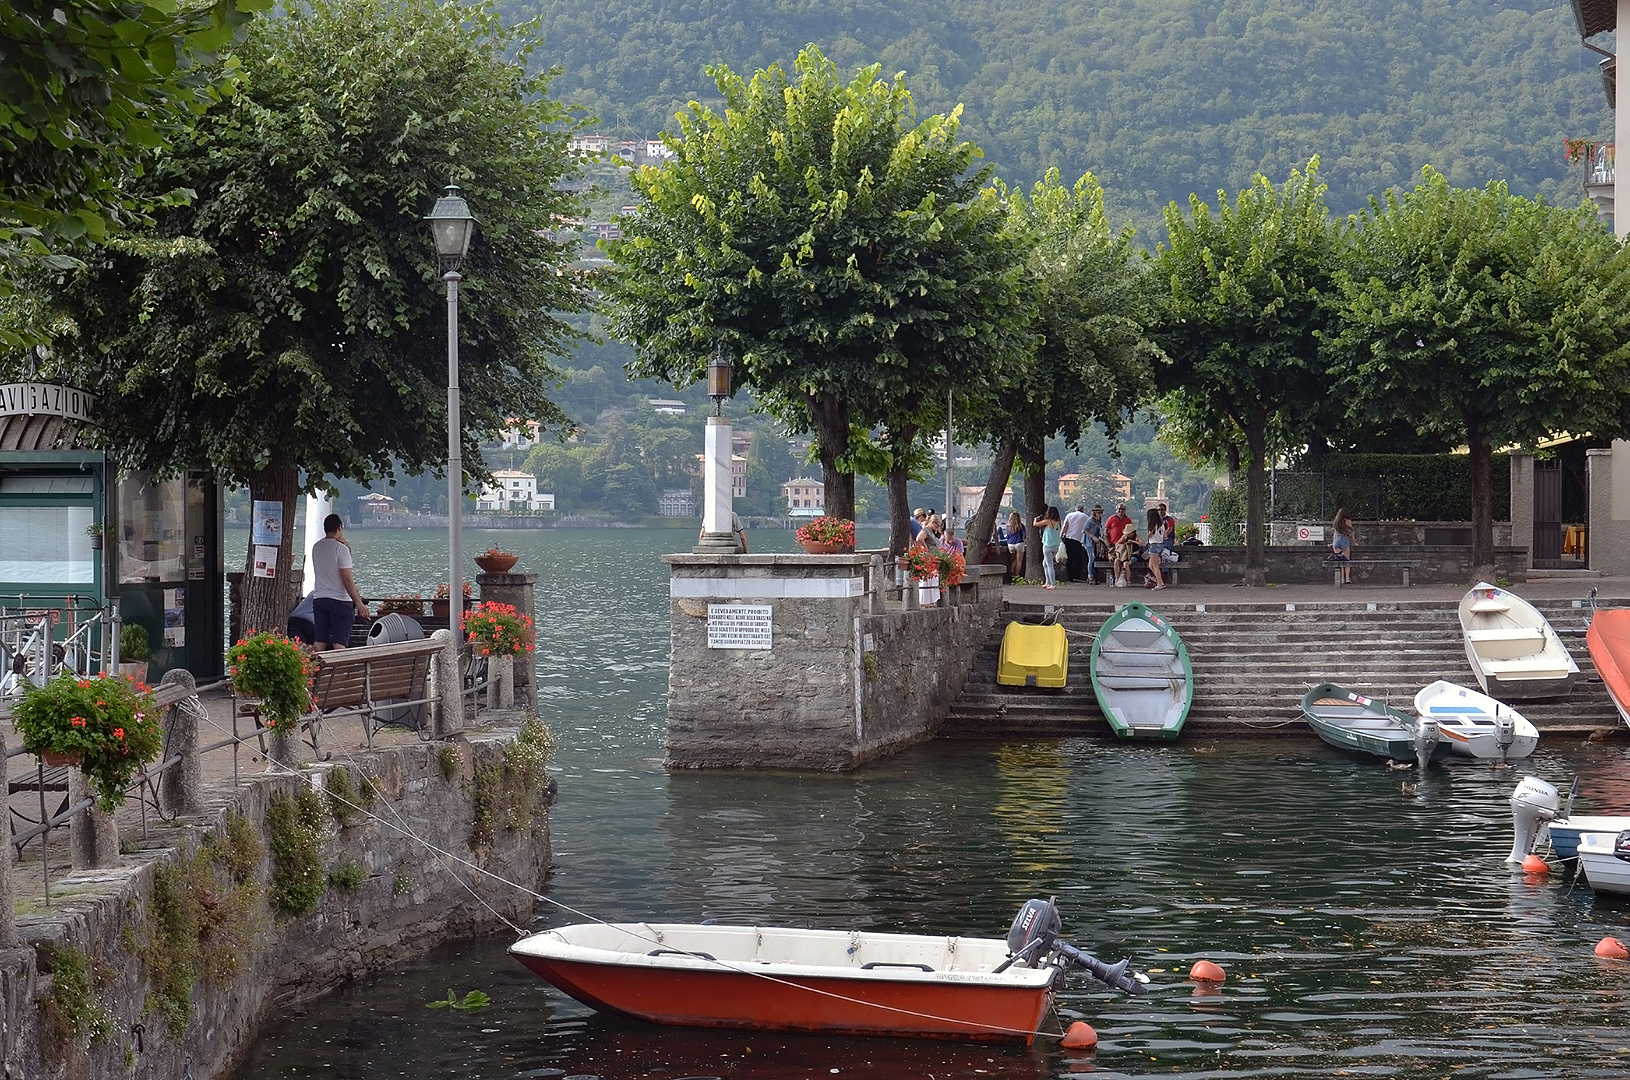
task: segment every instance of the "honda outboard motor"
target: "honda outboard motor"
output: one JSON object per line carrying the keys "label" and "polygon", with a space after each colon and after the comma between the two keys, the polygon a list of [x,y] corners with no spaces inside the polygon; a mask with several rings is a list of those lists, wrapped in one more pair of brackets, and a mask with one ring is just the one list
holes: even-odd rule
{"label": "honda outboard motor", "polygon": [[1513,816],[1514,834],[1513,850],[1505,861],[1519,865],[1533,848],[1540,828],[1558,816],[1559,798],[1557,790],[1554,786],[1536,777],[1528,776],[1520,781],[1510,798]]}
{"label": "honda outboard motor", "polygon": [[1500,750],[1501,761],[1504,762],[1508,751],[1515,741],[1516,724],[1510,712],[1502,715],[1497,710],[1494,721],[1496,736],[1496,743]]}
{"label": "honda outboard motor", "polygon": [[1130,969],[1129,959],[1110,965],[1058,938],[1061,927],[1061,920],[1055,904],[1052,900],[1031,899],[1027,901],[1015,918],[1007,936],[1007,945],[1012,955],[995,970],[1002,971],[1017,961],[1038,968],[1051,957],[1083,968],[1106,985],[1134,995],[1144,995],[1147,977]]}
{"label": "honda outboard motor", "polygon": [[1419,769],[1424,772],[1441,738],[1438,721],[1421,719],[1416,726],[1413,740]]}

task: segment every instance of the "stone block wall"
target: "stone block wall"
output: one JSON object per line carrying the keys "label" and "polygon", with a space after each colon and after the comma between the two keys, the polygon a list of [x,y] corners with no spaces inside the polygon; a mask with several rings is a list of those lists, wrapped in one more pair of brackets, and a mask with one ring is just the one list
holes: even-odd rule
{"label": "stone block wall", "polygon": [[[1411,584],[1436,584],[1471,585],[1471,550],[1469,546],[1360,547],[1352,564],[1352,581],[1359,585],[1402,585],[1402,562],[1409,563]],[[1191,546],[1180,547],[1179,584],[1227,584],[1242,581],[1245,568],[1245,547]],[[1269,547],[1265,554],[1268,580],[1272,583],[1332,583],[1336,564],[1326,561],[1329,551],[1324,546],[1302,545],[1291,547]],[[1528,549],[1496,546],[1495,553],[1496,574],[1515,584],[1527,581]]]}
{"label": "stone block wall", "polygon": [[[667,762],[680,768],[765,768],[843,770],[930,737],[961,685],[975,650],[989,631],[1000,609],[1000,568],[970,568],[970,584],[957,588],[946,607],[878,612],[883,582],[873,580],[870,553],[851,555],[671,555],[671,651],[668,701]],[[710,621],[717,630],[730,615],[724,608],[749,609],[752,619],[768,617],[769,645],[757,638],[747,647],[710,647]],[[892,568],[877,572],[892,579]]]}

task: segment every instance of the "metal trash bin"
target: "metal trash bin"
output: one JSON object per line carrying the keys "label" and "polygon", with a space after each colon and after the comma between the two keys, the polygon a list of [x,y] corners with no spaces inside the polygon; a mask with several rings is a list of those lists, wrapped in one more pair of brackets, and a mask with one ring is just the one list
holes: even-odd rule
{"label": "metal trash bin", "polygon": [[[367,642],[370,646],[425,639],[426,635],[421,625],[414,619],[401,613],[393,612],[380,617],[369,628]],[[410,705],[392,706],[387,705],[376,709],[376,721],[377,725],[392,724],[410,726],[421,731],[428,718],[428,702]]]}

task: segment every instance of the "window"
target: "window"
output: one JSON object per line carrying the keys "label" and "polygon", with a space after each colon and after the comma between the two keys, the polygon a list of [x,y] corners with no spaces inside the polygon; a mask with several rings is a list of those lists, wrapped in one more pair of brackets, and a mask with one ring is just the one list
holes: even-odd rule
{"label": "window", "polygon": [[[0,581],[19,583],[93,584],[95,580],[95,554],[87,528],[95,522],[92,505],[40,506],[0,504]],[[9,494],[14,488],[4,484],[0,489]]]}

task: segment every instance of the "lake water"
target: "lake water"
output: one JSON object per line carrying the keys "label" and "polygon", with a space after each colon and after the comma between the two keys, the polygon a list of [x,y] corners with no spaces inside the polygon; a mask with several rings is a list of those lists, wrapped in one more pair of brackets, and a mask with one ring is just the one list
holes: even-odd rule
{"label": "lake water", "polygon": [[[1508,869],[1511,789],[1532,771],[1563,788],[1581,773],[1581,807],[1630,807],[1630,754],[1618,747],[1546,744],[1525,768],[1436,767],[1423,777],[1338,753],[1308,736],[1261,740],[1185,739],[1171,746],[1122,745],[1095,739],[924,745],[854,774],[668,773],[661,766],[668,639],[665,551],[689,548],[691,533],[651,530],[467,533],[469,551],[499,543],[537,573],[541,712],[559,738],[554,875],[535,928],[584,920],[721,921],[1001,936],[1026,897],[1057,895],[1069,938],[1109,960],[1129,956],[1154,979],[1147,998],[1127,999],[1078,974],[1058,1001],[1061,1021],[1089,1020],[1101,1038],[1094,1055],[1066,1054],[1049,1038],[1025,1047],[665,1029],[597,1015],[534,978],[505,955],[509,936],[457,945],[288,1013],[259,1042],[238,1080],[726,1077],[1033,1078],[1075,1075],[1205,1077],[1622,1077],[1630,1074],[1630,964],[1596,959],[1591,947],[1606,934],[1630,936],[1630,905]],[[368,596],[423,590],[442,580],[443,533],[356,531],[359,584]],[[484,990],[494,1004],[468,1013],[426,1008],[449,991]],[[1185,978],[1200,957],[1225,966],[1227,983],[1207,993]],[[754,550],[792,550],[791,534],[753,532]]]}

